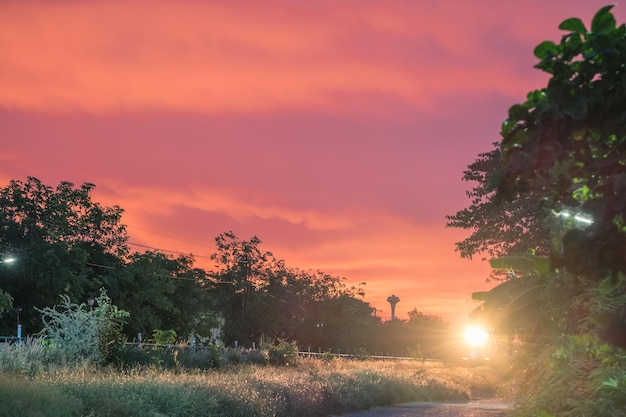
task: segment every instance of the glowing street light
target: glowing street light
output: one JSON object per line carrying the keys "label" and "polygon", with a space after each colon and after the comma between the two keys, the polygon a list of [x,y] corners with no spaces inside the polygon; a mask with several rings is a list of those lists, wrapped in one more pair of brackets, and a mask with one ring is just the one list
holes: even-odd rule
{"label": "glowing street light", "polygon": [[469,348],[468,355],[467,357],[463,357],[464,360],[489,360],[490,357],[489,352],[490,348],[489,344],[490,334],[484,329],[477,325],[470,325],[465,330],[463,335],[466,343]]}
{"label": "glowing street light", "polygon": [[464,338],[467,344],[473,347],[482,347],[486,345],[489,338],[489,333],[481,327],[476,325],[471,326],[467,327],[464,333]]}
{"label": "glowing street light", "polygon": [[579,213],[572,212],[568,210],[563,210],[559,212],[553,211],[554,215],[559,218],[559,236],[560,252],[563,253],[564,247],[563,248],[564,226],[563,221],[564,219],[568,221],[569,226],[571,226],[573,221],[575,226],[580,225],[586,227],[593,223],[593,218],[592,218],[584,213],[577,212]]}
{"label": "glowing street light", "polygon": [[17,259],[15,257],[9,256],[2,259],[0,259],[0,263],[4,263],[9,264],[14,263]]}
{"label": "glowing street light", "polygon": [[564,210],[559,212],[555,212],[555,216],[556,215],[561,218],[568,219],[572,218],[574,220],[579,223],[581,223],[585,225],[589,225],[593,223],[593,219],[581,213],[573,213],[566,210]]}

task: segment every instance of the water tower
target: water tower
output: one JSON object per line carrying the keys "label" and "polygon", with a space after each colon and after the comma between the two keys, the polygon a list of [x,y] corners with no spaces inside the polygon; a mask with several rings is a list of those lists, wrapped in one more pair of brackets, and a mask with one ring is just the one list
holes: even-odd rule
{"label": "water tower", "polygon": [[395,318],[395,309],[396,305],[400,300],[397,296],[393,295],[392,295],[386,299],[390,303],[391,307],[391,320],[394,320]]}

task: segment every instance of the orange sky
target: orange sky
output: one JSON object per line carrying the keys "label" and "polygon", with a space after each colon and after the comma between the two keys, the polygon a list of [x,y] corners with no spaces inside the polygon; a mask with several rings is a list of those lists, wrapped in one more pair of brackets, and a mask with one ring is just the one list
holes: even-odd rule
{"label": "orange sky", "polygon": [[[353,284],[365,282],[366,299],[387,319],[390,314],[386,298],[393,293],[401,298],[396,311],[401,319],[413,308],[454,321],[462,321],[474,305],[469,299],[470,292],[491,288],[485,281],[490,270],[484,262],[460,260],[453,245],[468,233],[445,228],[445,217],[468,205],[461,173],[480,153],[490,150],[509,106],[524,99],[526,92],[544,86],[547,78],[534,68],[533,46],[546,39],[559,40],[558,23],[575,15],[587,22],[605,2],[594,0],[502,0],[272,1],[77,1],[0,1],[0,184],[33,175],[51,186],[63,180],[96,183],[94,198],[104,204],[123,206],[131,242],[198,255],[198,266],[205,266],[218,234],[231,230],[244,240],[257,234],[266,249],[296,268],[311,268],[346,277]],[[619,4],[613,11],[619,23],[625,21],[626,12]]]}

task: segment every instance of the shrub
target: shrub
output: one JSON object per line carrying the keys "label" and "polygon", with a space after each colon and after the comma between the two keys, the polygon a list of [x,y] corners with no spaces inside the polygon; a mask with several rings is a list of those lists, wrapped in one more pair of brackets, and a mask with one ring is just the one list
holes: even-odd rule
{"label": "shrub", "polygon": [[176,343],[177,335],[174,330],[154,330],[152,336],[154,343],[160,345],[167,345]]}
{"label": "shrub", "polygon": [[108,350],[111,345],[119,341],[120,333],[119,329],[123,323],[124,318],[130,315],[125,311],[119,310],[111,302],[105,291],[101,290],[100,294],[96,301],[96,306],[92,311],[88,311],[83,303],[79,305],[72,303],[67,295],[61,295],[61,303],[53,308],[37,309],[41,314],[44,327],[40,334],[54,345],[68,362],[75,363],[83,362],[94,363],[100,363],[108,354]]}
{"label": "shrub", "polygon": [[243,357],[243,361],[246,363],[258,365],[267,365],[269,361],[269,356],[267,351],[263,349],[254,349],[245,351]]}
{"label": "shrub", "polygon": [[275,343],[267,347],[269,363],[273,365],[286,366],[293,366],[297,364],[298,360],[298,347],[295,341],[289,342],[283,339],[278,339]]}
{"label": "shrub", "polygon": [[222,351],[221,358],[221,363],[224,365],[234,365],[238,364],[242,362],[242,355],[243,349],[237,348],[226,348]]}
{"label": "shrub", "polygon": [[565,336],[555,343],[544,347],[536,358],[521,358],[526,372],[522,372],[518,389],[523,392],[518,403],[518,415],[526,415],[539,411],[548,416],[582,416],[622,417],[626,408],[626,353],[622,349],[606,344],[600,344],[594,337],[587,335]]}

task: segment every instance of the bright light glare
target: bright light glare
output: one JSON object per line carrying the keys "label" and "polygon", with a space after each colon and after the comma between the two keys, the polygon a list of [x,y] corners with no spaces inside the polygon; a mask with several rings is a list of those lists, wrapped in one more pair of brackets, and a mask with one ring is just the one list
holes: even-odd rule
{"label": "bright light glare", "polygon": [[465,330],[464,335],[465,341],[471,346],[479,347],[484,346],[487,342],[489,335],[484,329],[479,326],[474,325],[469,327]]}

